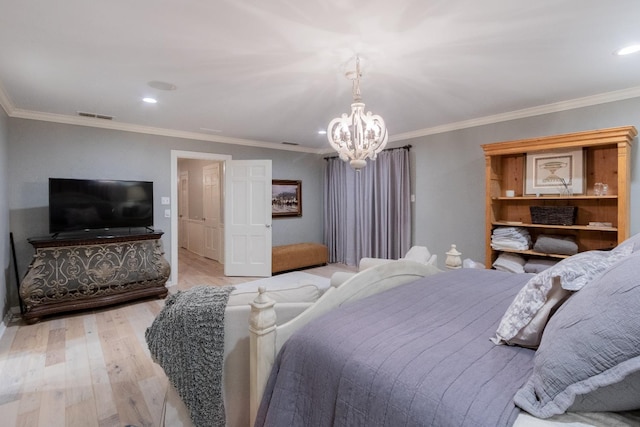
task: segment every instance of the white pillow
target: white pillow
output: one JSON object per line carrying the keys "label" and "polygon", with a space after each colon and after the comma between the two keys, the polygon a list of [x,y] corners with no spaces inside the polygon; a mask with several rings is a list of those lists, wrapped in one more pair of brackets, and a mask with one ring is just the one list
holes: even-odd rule
{"label": "white pillow", "polygon": [[[316,301],[320,297],[322,293],[316,285],[310,284],[306,284],[290,288],[268,290],[264,293],[277,303],[288,303],[307,302],[311,303]],[[258,294],[258,292],[254,291],[244,292],[235,290],[230,294],[227,306],[247,305],[254,301]]]}
{"label": "white pillow", "polygon": [[537,312],[531,321],[506,343],[510,345],[515,345],[530,348],[536,348],[539,346],[545,326],[557,308],[561,306],[573,292],[562,289],[561,282],[558,277],[556,280],[552,280],[552,286],[546,297],[546,301],[543,305]]}
{"label": "white pillow", "polygon": [[[552,278],[558,275],[563,289],[571,291],[577,291],[609,267],[630,254],[632,250],[632,245],[626,245],[611,251],[589,251],[580,253],[565,259],[554,266],[538,274],[528,281],[515,298],[502,318],[496,333],[496,337],[491,340],[497,344],[505,343],[510,344],[512,339],[528,326],[547,302],[548,295],[552,289]],[[533,324],[532,326],[541,333],[545,325]],[[550,301],[550,304],[560,305],[563,299]],[[550,314],[554,307],[547,307]],[[539,341],[539,336],[534,338]],[[522,333],[528,334],[528,330]],[[532,344],[528,346],[536,346]]]}
{"label": "white pillow", "polygon": [[422,246],[414,246],[404,255],[406,256],[402,259],[415,261],[419,263],[425,263],[430,259],[431,255],[429,251],[426,247]]}

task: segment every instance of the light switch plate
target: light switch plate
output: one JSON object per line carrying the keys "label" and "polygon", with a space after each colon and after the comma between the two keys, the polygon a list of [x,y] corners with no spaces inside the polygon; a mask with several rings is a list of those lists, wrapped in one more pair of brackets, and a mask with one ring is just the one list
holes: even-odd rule
{"label": "light switch plate", "polygon": [[165,209],[164,213],[164,217],[166,218],[170,218],[171,216],[171,210],[169,209]]}

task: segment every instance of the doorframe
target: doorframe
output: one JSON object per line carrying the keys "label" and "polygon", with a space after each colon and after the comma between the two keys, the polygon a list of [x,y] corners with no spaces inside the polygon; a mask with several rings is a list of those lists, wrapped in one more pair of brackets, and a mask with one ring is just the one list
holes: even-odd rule
{"label": "doorframe", "polygon": [[[215,161],[223,161],[232,160],[232,155],[227,155],[203,152],[197,152],[177,150],[171,150],[171,203],[170,207],[171,213],[171,225],[170,229],[171,235],[171,258],[170,263],[171,267],[170,286],[178,285],[178,251],[179,247],[178,236],[178,187],[179,183],[178,168],[178,159],[210,160]],[[224,193],[222,190],[222,198],[224,206]]]}

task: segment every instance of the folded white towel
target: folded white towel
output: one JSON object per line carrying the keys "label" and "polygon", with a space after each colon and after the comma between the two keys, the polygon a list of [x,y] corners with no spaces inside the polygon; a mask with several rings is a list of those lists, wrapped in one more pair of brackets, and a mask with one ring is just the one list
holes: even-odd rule
{"label": "folded white towel", "polygon": [[493,230],[491,238],[491,245],[493,249],[504,249],[527,250],[532,246],[532,240],[528,230],[522,227],[513,227],[498,227]]}
{"label": "folded white towel", "polygon": [[494,263],[493,262],[493,267],[498,270],[510,272],[515,273],[525,273],[524,266],[526,262],[524,258],[516,254],[502,253],[498,257]]}
{"label": "folded white towel", "polygon": [[501,241],[499,242],[492,242],[491,247],[496,250],[508,249],[519,250],[528,250],[530,246],[527,242],[509,241]]}
{"label": "folded white towel", "polygon": [[522,227],[498,227],[494,229],[492,234],[495,235],[508,236],[521,235],[525,236],[529,235],[529,234],[528,230]]}

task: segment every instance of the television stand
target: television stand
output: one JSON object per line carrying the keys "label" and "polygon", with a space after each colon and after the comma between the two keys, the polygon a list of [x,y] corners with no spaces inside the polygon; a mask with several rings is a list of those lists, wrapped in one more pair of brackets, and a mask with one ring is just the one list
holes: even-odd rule
{"label": "television stand", "polygon": [[57,313],[94,308],[149,297],[158,297],[163,298],[168,294],[165,284],[169,277],[170,267],[164,256],[161,238],[163,232],[159,230],[145,231],[140,233],[104,235],[61,235],[32,238],[28,239],[36,251],[26,274],[20,285],[20,295],[25,307],[23,318],[29,323],[35,323],[44,316]]}

